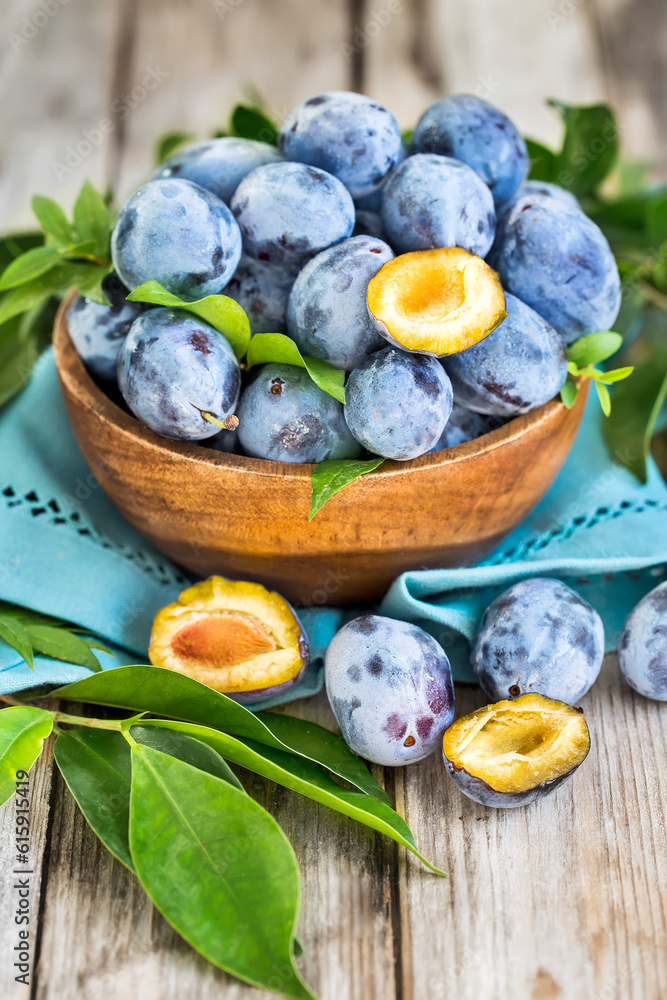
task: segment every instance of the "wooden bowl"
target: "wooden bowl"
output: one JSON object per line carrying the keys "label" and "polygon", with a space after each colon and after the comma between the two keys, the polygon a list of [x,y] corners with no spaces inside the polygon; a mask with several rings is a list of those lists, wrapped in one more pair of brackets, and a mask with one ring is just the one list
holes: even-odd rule
{"label": "wooden bowl", "polygon": [[139,532],[171,559],[202,577],[215,573],[260,581],[284,594],[291,602],[307,606],[368,601],[379,598],[398,574],[406,570],[466,565],[485,555],[527,516],[550,486],[570,450],[582,416],[586,393],[582,391],[572,411],[555,400],[472,442],[405,462],[391,461],[342,490],[309,522],[311,465],[284,464],[217,452],[191,443],[172,442],[156,435],[109,399],[90,377],[71,342],[65,317],[71,296],[61,306],[54,327],[55,360],[71,425],[81,451],[104,491]]}

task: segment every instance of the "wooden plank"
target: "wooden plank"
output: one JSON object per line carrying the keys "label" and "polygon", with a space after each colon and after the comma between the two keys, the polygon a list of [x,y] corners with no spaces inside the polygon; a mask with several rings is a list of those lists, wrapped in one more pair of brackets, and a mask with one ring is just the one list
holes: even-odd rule
{"label": "wooden plank", "polygon": [[[667,994],[667,921],[664,896],[667,883],[666,786],[662,765],[667,749],[664,708],[633,693],[621,680],[615,657],[608,657],[598,682],[583,701],[594,741],[589,758],[571,781],[540,802],[521,810],[490,810],[465,798],[448,779],[437,756],[400,774],[400,803],[423,851],[451,873],[447,882],[430,877],[405,857],[401,859],[404,1000],[427,996],[456,996],[464,1000],[551,1000],[584,1000],[615,996],[628,1000],[659,1000]],[[465,714],[484,703],[477,688],[458,686],[458,714]]]}
{"label": "wooden plank", "polygon": [[110,88],[119,5],[101,0],[71,0],[62,6],[60,0],[49,0],[46,6],[53,14],[36,4],[26,4],[20,0],[7,0],[0,8],[0,29],[5,53],[0,61],[0,88],[5,96],[0,109],[0,132],[4,140],[0,157],[0,215],[3,231],[36,226],[29,206],[33,193],[43,193],[70,207],[86,176],[101,187],[106,183],[108,159],[112,148],[111,134],[100,131],[100,121],[105,118],[116,124],[111,108]]}

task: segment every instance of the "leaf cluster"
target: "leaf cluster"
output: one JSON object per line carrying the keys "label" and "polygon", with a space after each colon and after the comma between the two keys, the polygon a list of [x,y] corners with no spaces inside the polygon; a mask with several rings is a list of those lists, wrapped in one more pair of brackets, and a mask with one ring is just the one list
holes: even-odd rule
{"label": "leaf cluster", "polygon": [[48,657],[85,667],[94,672],[102,670],[101,665],[94,651],[111,652],[101,639],[82,628],[34,611],[0,601],[0,637],[20,655],[31,669],[34,670],[34,654],[38,653]]}

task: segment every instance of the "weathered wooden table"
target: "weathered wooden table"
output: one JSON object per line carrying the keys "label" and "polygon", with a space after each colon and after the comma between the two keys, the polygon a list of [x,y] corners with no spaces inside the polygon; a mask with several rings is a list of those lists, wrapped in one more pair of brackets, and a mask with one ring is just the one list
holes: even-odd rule
{"label": "weathered wooden table", "polygon": [[[617,105],[625,148],[665,172],[667,164],[667,16],[661,0],[494,0],[347,0],[52,0],[29,7],[21,0],[5,0],[0,13],[3,147],[0,159],[0,217],[4,230],[30,223],[30,194],[39,191],[69,205],[86,175],[99,185],[112,184],[122,198],[151,173],[153,139],[167,129],[186,128],[203,137],[253,85],[278,117],[297,101],[320,90],[360,86],[388,104],[407,127],[430,100],[446,91],[474,91],[508,110],[527,134],[556,142],[559,125],[542,100],[547,95],[575,102],[607,98]],[[269,782],[250,776],[248,788],[279,820],[295,847],[302,873],[303,899],[299,933],[306,950],[301,966],[324,1000],[655,1000],[667,997],[666,708],[635,695],[622,683],[614,657],[608,657],[600,679],[583,701],[594,741],[590,757],[571,781],[531,808],[498,812],[478,806],[457,793],[437,757],[405,770],[376,769],[426,854],[451,873],[446,881],[430,874],[392,842]],[[14,983],[12,807],[0,811],[0,997],[43,1000],[219,1000],[243,1000],[261,995],[218,972],[190,950],[155,911],[133,877],[104,850],[83,820],[46,753],[32,774],[34,959],[30,988]],[[289,711],[330,726],[334,725],[324,696],[288,707]],[[467,712],[484,701],[475,687],[458,686],[458,711]]]}

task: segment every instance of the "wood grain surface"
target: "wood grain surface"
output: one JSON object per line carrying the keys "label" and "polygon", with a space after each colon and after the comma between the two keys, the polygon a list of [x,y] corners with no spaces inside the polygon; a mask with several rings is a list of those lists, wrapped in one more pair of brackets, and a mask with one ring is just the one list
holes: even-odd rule
{"label": "wood grain surface", "polygon": [[[24,0],[5,0],[0,9],[1,152],[0,157],[0,221],[5,229],[31,224],[29,198],[37,190],[69,205],[87,175],[97,184],[113,183],[122,199],[151,172],[153,139],[166,128],[187,128],[201,135],[224,120],[232,104],[255,84],[277,113],[322,88],[358,86],[392,106],[404,127],[412,124],[428,101],[454,89],[476,92],[511,112],[524,132],[555,143],[558,122],[542,103],[547,95],[575,101],[608,98],[618,106],[626,152],[667,174],[667,17],[663,0],[411,0],[400,0],[387,22],[383,0],[69,0],[23,43],[24,21],[41,8]],[[584,703],[593,738],[593,751],[577,774],[550,797],[528,808],[496,812],[471,803],[453,788],[436,757],[405,770],[379,772],[426,853],[451,872],[447,881],[432,876],[394,844],[336,814],[250,775],[247,787],[275,815],[294,844],[302,872],[303,899],[299,933],[304,945],[303,971],[324,1000],[660,1000],[667,995],[667,859],[665,761],[667,754],[665,707],[645,700],[624,686],[613,655]],[[215,970],[187,947],[153,909],[131,875],[101,848],[52,768],[50,749],[32,771],[33,965],[30,988],[13,983],[13,806],[0,810],[0,996],[9,1000],[251,1000],[262,995]],[[115,129],[59,179],[53,165],[108,115]],[[322,696],[287,710],[330,726],[334,722]],[[467,712],[483,701],[476,688],[458,686],[458,712]],[[155,89],[132,93],[150,69],[166,74]],[[110,109],[126,95],[134,105],[124,117]]]}

